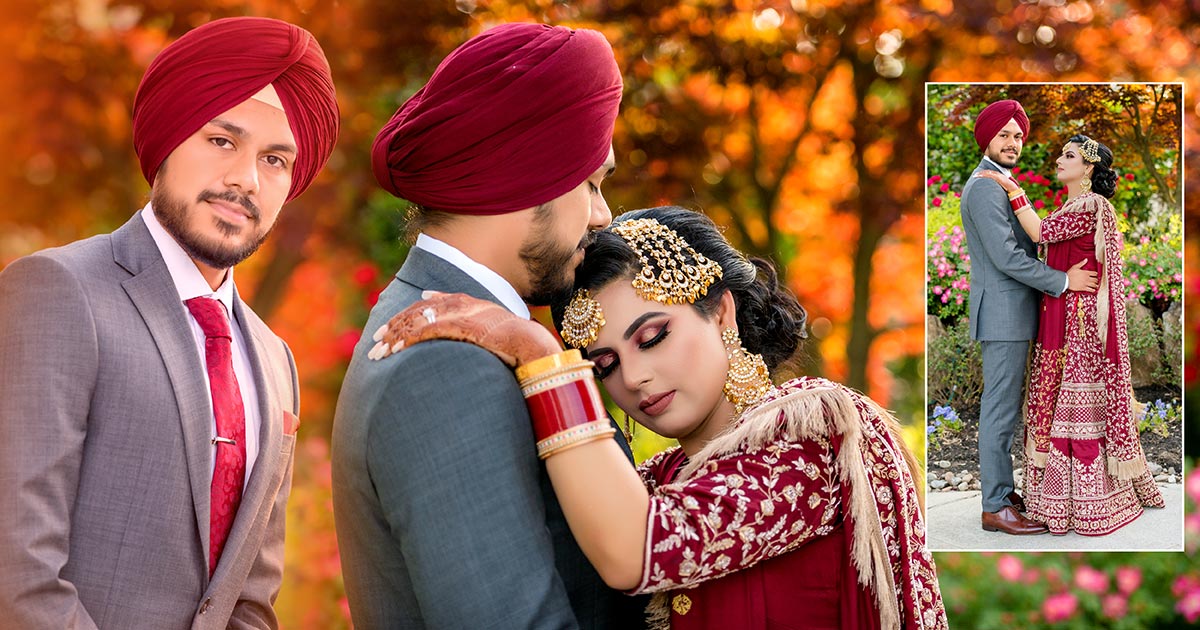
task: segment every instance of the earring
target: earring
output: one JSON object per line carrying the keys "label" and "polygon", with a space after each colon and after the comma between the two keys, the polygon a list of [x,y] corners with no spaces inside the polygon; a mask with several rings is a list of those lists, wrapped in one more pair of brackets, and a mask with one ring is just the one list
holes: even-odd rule
{"label": "earring", "polygon": [[762,399],[772,387],[767,367],[761,355],[750,353],[743,349],[737,331],[732,328],[725,328],[721,335],[729,361],[729,366],[724,391],[725,398],[734,404],[736,413],[740,415],[746,408]]}
{"label": "earring", "polygon": [[1084,177],[1080,183],[1080,187],[1083,194],[1091,191],[1092,183],[1090,177]]}

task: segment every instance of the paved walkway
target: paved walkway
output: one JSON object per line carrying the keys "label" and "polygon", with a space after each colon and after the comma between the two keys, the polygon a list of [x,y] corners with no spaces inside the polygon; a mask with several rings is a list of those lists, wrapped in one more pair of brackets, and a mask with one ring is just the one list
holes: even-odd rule
{"label": "paved walkway", "polygon": [[1097,537],[1081,536],[1072,532],[1062,536],[1045,535],[1017,536],[983,530],[980,523],[981,503],[979,491],[929,492],[927,498],[928,547],[936,551],[1183,551],[1183,524],[1184,504],[1182,484],[1158,484],[1166,503],[1164,509],[1147,509],[1135,521],[1108,535]]}

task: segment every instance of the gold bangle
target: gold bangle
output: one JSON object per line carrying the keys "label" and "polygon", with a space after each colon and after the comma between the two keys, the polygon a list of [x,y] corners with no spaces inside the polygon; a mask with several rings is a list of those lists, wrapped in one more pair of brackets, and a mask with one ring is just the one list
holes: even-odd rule
{"label": "gold bangle", "polygon": [[1024,194],[1024,189],[1018,188],[1013,191],[1007,193],[1008,199],[1013,200],[1019,197]]}
{"label": "gold bangle", "polygon": [[528,398],[540,392],[551,389],[576,381],[593,378],[593,374],[590,363],[577,367],[572,366],[571,369],[553,373],[544,377],[540,376],[520,383],[524,397]]}
{"label": "gold bangle", "polygon": [[540,459],[544,459],[556,453],[571,447],[584,443],[612,436],[616,431],[606,419],[578,425],[557,433],[537,442],[537,452]]}
{"label": "gold bangle", "polygon": [[542,373],[583,361],[581,353],[578,349],[570,349],[537,359],[517,367],[515,373],[518,380],[523,381]]}

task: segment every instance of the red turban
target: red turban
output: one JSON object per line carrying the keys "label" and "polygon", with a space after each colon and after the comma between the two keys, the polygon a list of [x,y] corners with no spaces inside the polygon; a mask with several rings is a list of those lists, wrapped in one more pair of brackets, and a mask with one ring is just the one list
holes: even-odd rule
{"label": "red turban", "polygon": [[977,117],[974,132],[975,139],[980,149],[985,151],[992,140],[1010,120],[1015,119],[1027,142],[1029,133],[1029,120],[1026,113],[1019,102],[1012,100],[1003,100],[990,104],[984,108]]}
{"label": "red turban", "polygon": [[527,23],[499,25],[469,40],[444,59],[428,82],[398,110],[375,138],[372,155],[374,175],[382,187],[392,194],[428,208],[464,214],[501,214],[537,206],[569,192],[596,171],[608,156],[623,83],[610,45],[597,31]]}
{"label": "red turban", "polygon": [[270,84],[277,92],[298,147],[288,201],[302,193],[329,158],[339,132],[339,112],[328,62],[315,38],[305,29],[279,20],[251,17],[219,19],[191,30],[163,50],[150,65],[139,86],[134,102],[133,125],[134,144],[144,176],[151,185],[162,162],[177,146],[217,116],[242,103]]}

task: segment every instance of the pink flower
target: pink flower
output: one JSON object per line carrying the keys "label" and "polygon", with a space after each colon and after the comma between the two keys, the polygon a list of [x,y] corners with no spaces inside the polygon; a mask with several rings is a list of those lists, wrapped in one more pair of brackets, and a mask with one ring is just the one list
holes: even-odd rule
{"label": "pink flower", "polygon": [[1176,610],[1183,615],[1189,623],[1194,623],[1200,619],[1200,590],[1192,590],[1184,595],[1177,603]]}
{"label": "pink flower", "polygon": [[1132,173],[1126,173],[1124,178],[1128,181],[1134,181],[1135,177],[1136,176]]}
{"label": "pink flower", "polygon": [[1185,490],[1193,502],[1200,503],[1200,468],[1193,468],[1188,475],[1185,484]]}
{"label": "pink flower", "polygon": [[933,175],[927,182],[931,184],[939,182],[942,179],[940,175]]}
{"label": "pink flower", "polygon": [[1115,572],[1116,581],[1119,592],[1125,595],[1129,595],[1139,587],[1142,577],[1140,568],[1133,566],[1119,567]]}
{"label": "pink flower", "polygon": [[939,197],[935,197],[932,201],[932,205],[936,207],[938,207],[943,204],[942,203],[942,199]]}
{"label": "pink flower", "polygon": [[1075,585],[1084,590],[1097,594],[1104,594],[1108,589],[1108,577],[1106,573],[1085,565],[1081,565],[1076,569],[1075,576]]}
{"label": "pink flower", "polygon": [[949,191],[950,187],[948,182],[946,182],[941,185],[939,189],[940,192],[945,193]]}
{"label": "pink flower", "polygon": [[1104,615],[1112,619],[1119,619],[1125,616],[1127,609],[1127,601],[1123,596],[1115,594],[1109,594],[1104,597],[1102,603],[1102,611]]}
{"label": "pink flower", "polygon": [[1069,592],[1065,592],[1050,596],[1043,602],[1042,611],[1047,621],[1053,623],[1069,619],[1075,612],[1078,605],[1078,601],[1075,595]]}
{"label": "pink flower", "polygon": [[1034,201],[1033,205],[1037,210],[1041,210],[1045,207],[1045,203],[1043,200],[1039,199]]}

